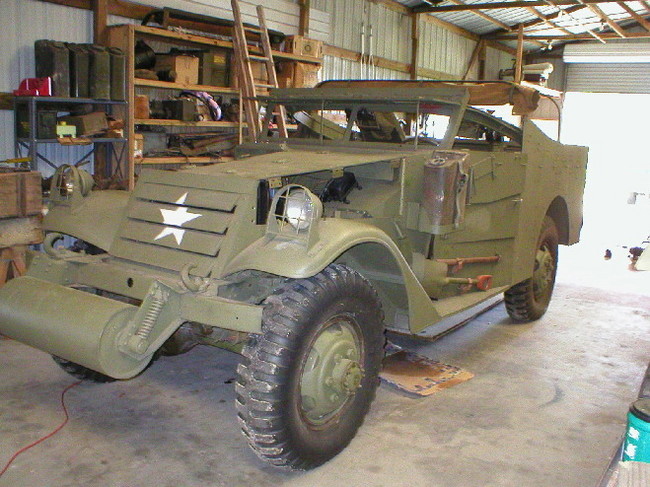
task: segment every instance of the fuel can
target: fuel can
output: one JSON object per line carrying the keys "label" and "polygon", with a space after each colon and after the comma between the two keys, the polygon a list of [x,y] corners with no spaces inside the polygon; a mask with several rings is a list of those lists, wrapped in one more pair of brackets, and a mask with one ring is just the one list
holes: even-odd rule
{"label": "fuel can", "polygon": [[632,403],[628,416],[628,423],[623,452],[623,460],[650,463],[650,398],[642,398]]}

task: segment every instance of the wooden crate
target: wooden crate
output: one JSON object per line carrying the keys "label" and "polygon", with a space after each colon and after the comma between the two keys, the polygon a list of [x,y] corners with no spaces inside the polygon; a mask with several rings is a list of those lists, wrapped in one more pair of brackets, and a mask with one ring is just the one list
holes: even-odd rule
{"label": "wooden crate", "polygon": [[0,172],[0,219],[5,218],[20,218],[40,214],[42,210],[42,201],[41,178],[40,173],[35,171],[26,172],[13,172]]}

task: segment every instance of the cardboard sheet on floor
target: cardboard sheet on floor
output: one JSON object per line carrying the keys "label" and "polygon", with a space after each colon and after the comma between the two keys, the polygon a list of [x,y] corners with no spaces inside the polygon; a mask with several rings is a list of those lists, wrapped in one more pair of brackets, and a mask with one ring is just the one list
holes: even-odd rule
{"label": "cardboard sheet on floor", "polygon": [[421,396],[428,396],[444,388],[448,388],[471,379],[475,375],[461,368],[436,361],[413,352],[401,350],[397,347],[398,351],[387,355],[383,362],[383,369],[380,376],[383,381],[405,392]]}

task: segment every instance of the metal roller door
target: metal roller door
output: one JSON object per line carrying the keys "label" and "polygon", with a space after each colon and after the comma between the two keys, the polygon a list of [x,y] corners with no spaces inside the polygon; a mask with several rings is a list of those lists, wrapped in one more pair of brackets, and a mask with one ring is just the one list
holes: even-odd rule
{"label": "metal roller door", "polygon": [[567,65],[566,92],[575,92],[612,93],[633,94],[650,94],[650,63],[570,63]]}

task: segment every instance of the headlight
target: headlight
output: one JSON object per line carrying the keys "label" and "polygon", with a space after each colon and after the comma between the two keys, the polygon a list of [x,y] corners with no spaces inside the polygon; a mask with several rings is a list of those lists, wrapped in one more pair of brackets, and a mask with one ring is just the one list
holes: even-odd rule
{"label": "headlight", "polygon": [[278,232],[286,232],[287,229],[293,229],[294,233],[301,233],[307,231],[315,220],[319,219],[322,213],[322,203],[313,193],[303,186],[295,185],[287,185],[279,190],[274,197],[271,207],[271,212],[272,218],[269,219],[270,230]]}
{"label": "headlight", "polygon": [[304,189],[293,189],[288,192],[285,203],[285,218],[296,230],[305,230],[310,226],[314,212],[314,204]]}

